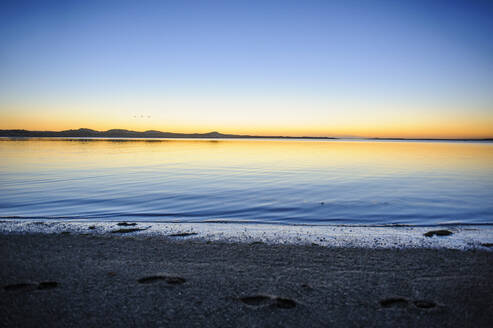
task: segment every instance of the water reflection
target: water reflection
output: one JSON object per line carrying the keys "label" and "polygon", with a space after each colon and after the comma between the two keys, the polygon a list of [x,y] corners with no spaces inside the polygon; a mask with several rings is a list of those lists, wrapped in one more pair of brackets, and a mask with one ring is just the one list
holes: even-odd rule
{"label": "water reflection", "polygon": [[384,223],[433,224],[448,222],[493,223],[493,143],[447,142],[417,142],[281,140],[224,140],[156,139],[136,140],[92,139],[4,140],[0,141],[2,160],[0,164],[1,191],[4,196],[0,203],[0,215],[114,218],[124,217],[138,219],[198,221],[219,219],[295,223],[351,223],[380,224]]}

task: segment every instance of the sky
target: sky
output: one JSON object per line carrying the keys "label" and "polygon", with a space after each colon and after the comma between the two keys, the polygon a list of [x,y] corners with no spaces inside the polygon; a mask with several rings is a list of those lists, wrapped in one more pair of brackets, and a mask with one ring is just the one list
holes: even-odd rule
{"label": "sky", "polygon": [[102,130],[118,128],[142,131],[153,130],[190,133],[215,131],[243,134],[301,136],[420,137],[457,138],[476,138],[493,137],[493,1],[468,0],[362,1],[266,1],[4,1],[0,2],[0,129],[60,130],[82,128]]}

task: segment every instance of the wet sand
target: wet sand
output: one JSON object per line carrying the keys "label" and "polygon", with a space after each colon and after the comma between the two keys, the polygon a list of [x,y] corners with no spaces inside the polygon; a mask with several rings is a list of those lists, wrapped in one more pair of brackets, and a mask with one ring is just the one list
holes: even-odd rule
{"label": "wet sand", "polygon": [[493,308],[493,252],[482,250],[463,251],[446,249],[381,249],[308,246],[210,242],[172,237],[146,236],[124,237],[116,235],[32,234],[0,234],[0,326],[15,327],[161,326],[166,327],[321,327],[491,327]]}

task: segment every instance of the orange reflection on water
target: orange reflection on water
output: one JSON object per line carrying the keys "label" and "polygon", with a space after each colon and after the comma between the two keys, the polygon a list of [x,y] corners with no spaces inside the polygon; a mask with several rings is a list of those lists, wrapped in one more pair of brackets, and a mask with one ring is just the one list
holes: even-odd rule
{"label": "orange reflection on water", "polygon": [[319,169],[335,167],[342,168],[360,169],[362,174],[395,169],[401,170],[470,170],[493,171],[493,143],[453,142],[370,141],[316,140],[207,140],[185,139],[108,140],[74,139],[38,139],[13,141],[4,139],[0,141],[0,151],[3,158],[1,166],[22,170],[31,170],[69,166],[87,169],[94,167],[125,167],[134,166],[136,171],[141,167],[165,164],[178,166],[183,165],[193,168],[208,167],[232,167],[276,169],[281,167],[292,168],[308,168]]}

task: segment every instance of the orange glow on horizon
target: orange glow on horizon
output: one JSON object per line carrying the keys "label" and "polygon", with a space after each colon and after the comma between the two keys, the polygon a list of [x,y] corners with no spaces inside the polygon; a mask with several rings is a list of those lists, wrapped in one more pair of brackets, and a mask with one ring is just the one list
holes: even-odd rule
{"label": "orange glow on horizon", "polygon": [[340,127],[332,129],[309,129],[308,127],[250,128],[239,128],[235,129],[230,126],[210,126],[210,127],[178,125],[150,125],[144,128],[140,125],[122,124],[114,124],[90,122],[70,123],[72,122],[44,122],[39,119],[37,123],[27,124],[27,122],[20,122],[16,124],[1,124],[0,129],[21,129],[37,131],[60,131],[72,129],[86,128],[100,131],[104,131],[112,129],[123,129],[135,131],[140,131],[155,130],[163,132],[184,133],[205,133],[215,131],[225,134],[250,135],[255,136],[324,137],[366,137],[371,138],[375,137],[386,138],[471,138],[493,138],[493,130],[490,124],[484,124],[481,126],[468,126],[460,128],[448,127],[430,127],[429,129],[416,127],[403,126],[383,128],[375,127],[363,127],[359,128],[344,127]]}
{"label": "orange glow on horizon", "polygon": [[126,117],[122,119],[109,114],[106,118],[104,112],[96,117],[90,113],[77,109],[76,114],[59,113],[55,111],[51,114],[46,114],[42,111],[37,111],[33,114],[21,114],[16,111],[0,111],[1,120],[0,129],[15,129],[60,131],[71,129],[88,128],[100,131],[105,131],[111,129],[124,129],[137,131],[156,130],[164,132],[189,133],[203,133],[217,131],[226,134],[255,135],[271,136],[348,137],[416,138],[493,138],[493,118],[488,116],[471,118],[466,117],[446,118],[433,118],[429,120],[410,119],[399,121],[391,118],[378,120],[365,120],[360,117],[352,121],[349,115],[334,122],[329,119],[315,123],[309,120],[297,122],[287,120],[278,122],[271,120],[245,121],[231,119],[213,120],[203,122],[199,119],[190,119],[188,123],[179,118],[147,120],[133,120]]}

